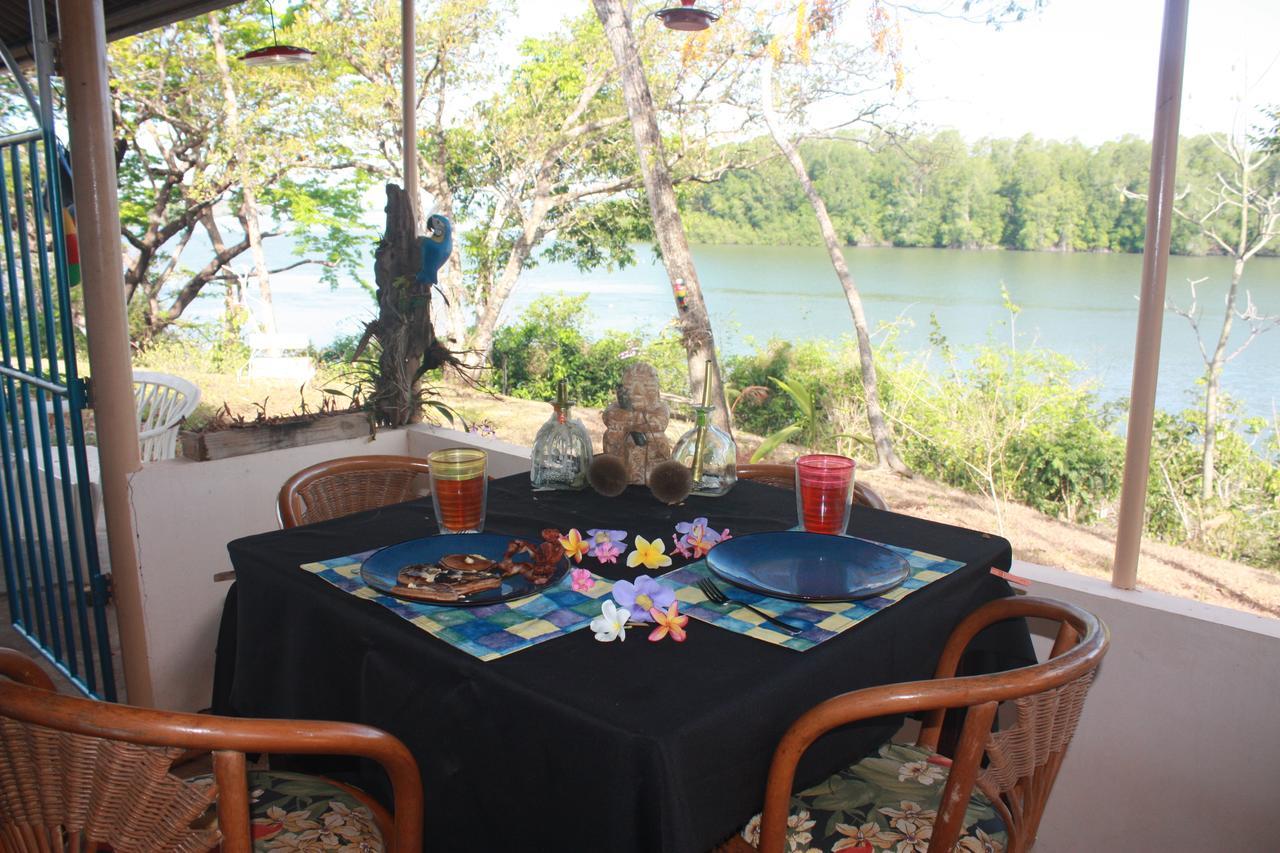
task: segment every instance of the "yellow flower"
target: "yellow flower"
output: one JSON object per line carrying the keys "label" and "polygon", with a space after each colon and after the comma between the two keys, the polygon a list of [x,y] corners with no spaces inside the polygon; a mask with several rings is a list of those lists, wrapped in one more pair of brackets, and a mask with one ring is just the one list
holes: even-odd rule
{"label": "yellow flower", "polygon": [[665,554],[665,542],[659,537],[650,542],[638,534],[635,538],[633,550],[627,557],[627,566],[633,568],[642,565],[650,570],[666,567],[672,564],[671,558]]}
{"label": "yellow flower", "polygon": [[580,533],[576,528],[572,528],[569,532],[567,536],[559,539],[559,543],[564,549],[567,556],[574,560],[575,563],[580,563],[584,555],[586,555],[590,547],[590,543],[582,538]]}

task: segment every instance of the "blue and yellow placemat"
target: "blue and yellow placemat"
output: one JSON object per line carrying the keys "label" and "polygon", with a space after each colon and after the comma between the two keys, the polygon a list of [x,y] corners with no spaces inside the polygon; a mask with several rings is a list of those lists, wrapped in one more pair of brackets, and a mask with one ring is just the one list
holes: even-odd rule
{"label": "blue and yellow placemat", "polygon": [[[716,577],[701,560],[662,576],[662,581],[676,588],[681,612],[700,620],[734,632],[799,651],[805,651],[836,636],[915,591],[961,568],[964,563],[897,546],[884,545],[889,549],[906,557],[912,573],[901,585],[879,596],[858,601],[818,602],[791,601],[762,595],[733,585]],[[733,602],[753,605],[762,611],[791,624],[807,626],[795,636],[773,627],[759,615]],[[710,578],[732,601],[723,606],[709,602],[696,585],[702,578]]]}
{"label": "blue and yellow placemat", "polygon": [[348,593],[379,605],[426,632],[482,660],[493,660],[553,638],[565,635],[586,627],[601,612],[599,599],[611,593],[612,582],[594,575],[595,583],[586,593],[573,591],[569,572],[557,583],[528,598],[481,607],[445,607],[405,601],[370,588],[361,580],[360,569],[363,560],[374,551],[305,564],[300,567]]}

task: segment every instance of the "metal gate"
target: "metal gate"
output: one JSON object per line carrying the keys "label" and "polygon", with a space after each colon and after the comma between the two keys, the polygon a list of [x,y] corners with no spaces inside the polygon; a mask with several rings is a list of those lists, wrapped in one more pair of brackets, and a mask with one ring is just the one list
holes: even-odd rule
{"label": "metal gate", "polygon": [[96,490],[91,483],[82,412],[86,405],[86,386],[77,374],[71,288],[78,280],[78,263],[68,262],[68,231],[74,247],[74,220],[64,154],[57,139],[51,87],[52,65],[42,0],[30,2],[37,90],[35,94],[9,51],[0,44],[5,64],[30,115],[8,120],[11,131],[0,135],[0,223],[3,227],[3,254],[0,258],[0,454],[0,545],[10,622],[86,694],[111,701],[116,698],[108,625],[106,577],[100,572],[95,517]]}

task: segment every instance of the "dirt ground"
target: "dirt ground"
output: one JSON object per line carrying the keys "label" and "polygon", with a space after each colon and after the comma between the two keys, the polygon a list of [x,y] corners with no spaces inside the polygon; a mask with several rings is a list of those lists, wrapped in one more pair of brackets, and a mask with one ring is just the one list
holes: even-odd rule
{"label": "dirt ground", "polygon": [[[1114,529],[1106,526],[1088,527],[1063,522],[1017,503],[1004,507],[1004,531],[999,530],[998,519],[988,499],[924,479],[907,480],[885,471],[859,471],[860,480],[880,494],[892,510],[960,526],[1000,533],[1012,542],[1016,558],[1105,579],[1109,578],[1114,546]],[[1280,617],[1280,572],[1257,569],[1181,547],[1147,540],[1143,546],[1139,574],[1141,587],[1262,615]],[[204,420],[227,399],[233,412],[251,419],[263,405],[271,415],[296,411],[301,396],[314,409],[324,396],[320,389],[335,383],[318,381],[301,390],[296,384],[192,373],[186,376],[202,388],[204,400],[196,418]],[[472,424],[489,424],[501,440],[529,447],[551,410],[546,403],[484,394],[472,389],[441,388],[442,399]],[[582,407],[574,409],[600,448],[603,426],[599,411]],[[737,435],[741,452],[748,455],[758,442],[758,437]],[[690,427],[688,423],[674,420],[667,431],[673,442]],[[777,455],[779,461],[799,451],[784,446]]]}

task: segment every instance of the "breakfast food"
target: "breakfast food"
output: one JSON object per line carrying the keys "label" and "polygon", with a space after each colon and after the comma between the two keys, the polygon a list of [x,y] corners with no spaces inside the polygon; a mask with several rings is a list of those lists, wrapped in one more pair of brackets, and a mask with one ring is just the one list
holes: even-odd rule
{"label": "breakfast food", "polygon": [[[435,563],[414,564],[401,569],[391,593],[400,597],[430,603],[464,603],[470,594],[501,588],[503,578],[521,574],[535,587],[546,586],[555,574],[564,555],[564,548],[559,545],[560,531],[546,529],[542,533],[544,541],[536,546],[519,538],[511,541],[502,560],[497,561],[479,554],[451,554],[443,556]],[[516,557],[528,557],[520,561]]]}
{"label": "breakfast food", "polygon": [[[468,594],[501,587],[501,575],[491,568],[476,570],[467,568],[461,569],[446,565],[446,561],[454,565],[465,564],[463,559],[468,555],[449,555],[436,564],[419,564],[408,566],[399,572],[396,585],[391,592],[398,595],[419,600],[449,602],[458,601]],[[488,561],[490,568],[494,561]]]}

